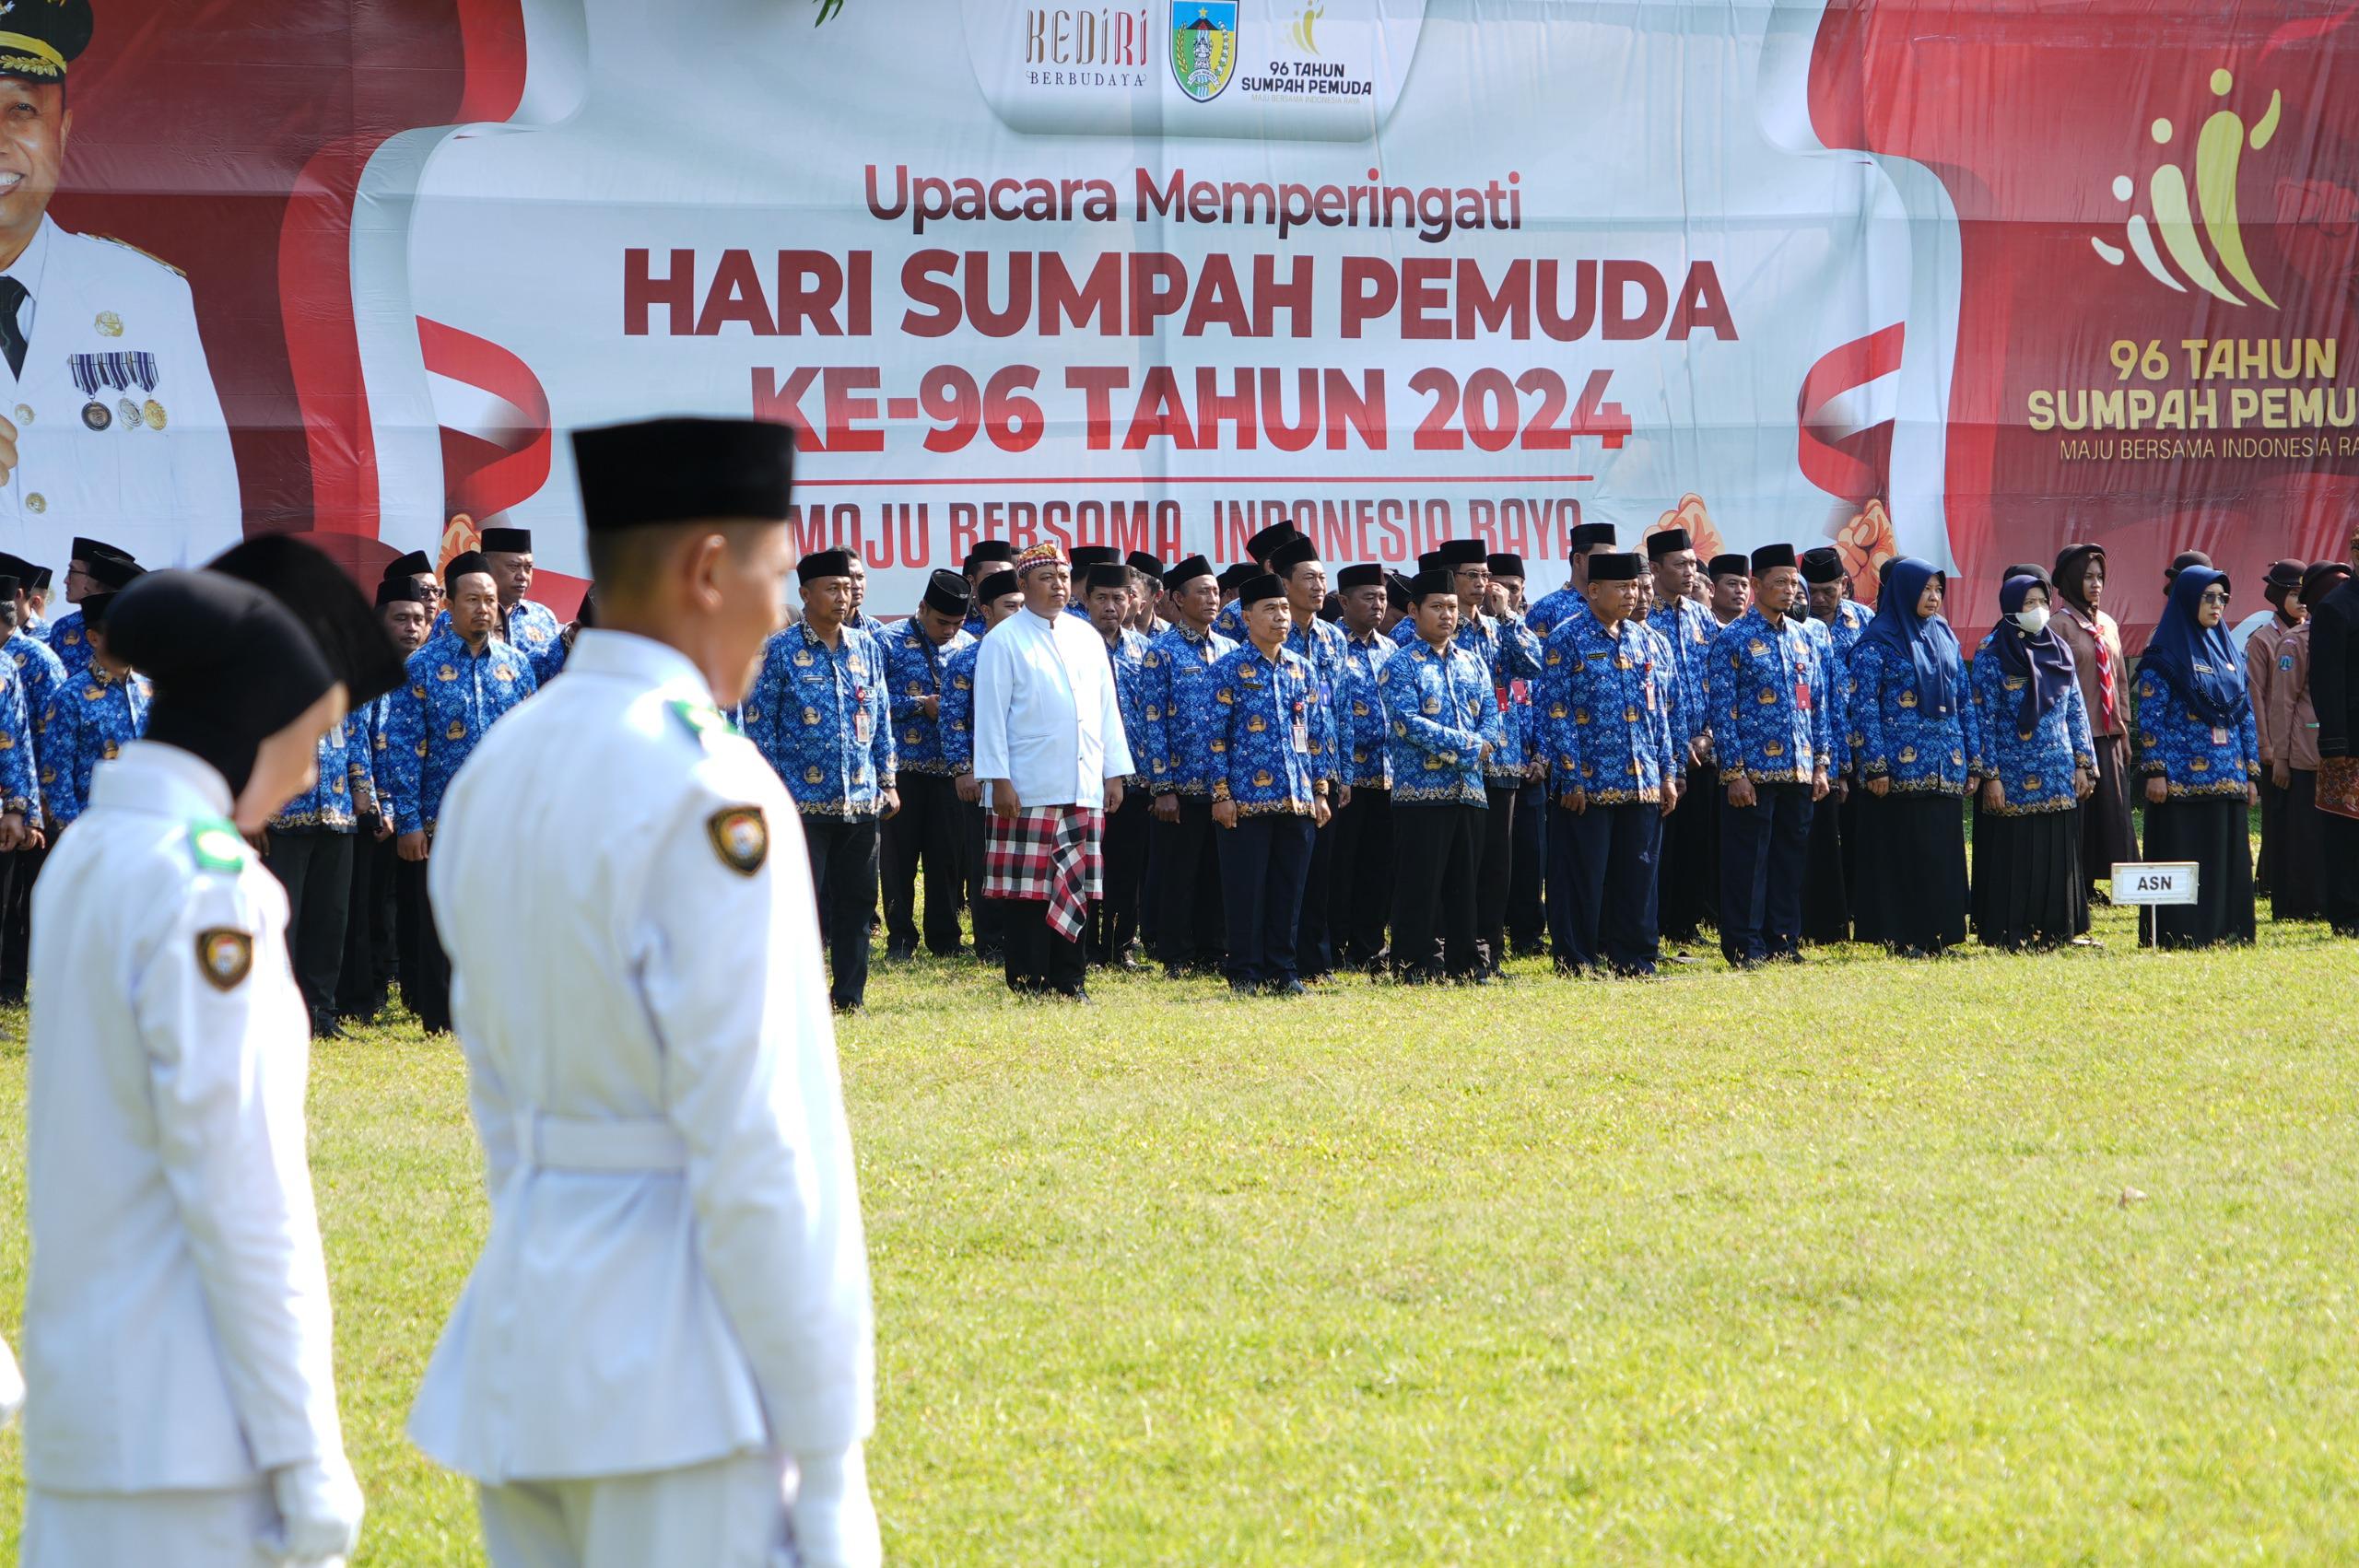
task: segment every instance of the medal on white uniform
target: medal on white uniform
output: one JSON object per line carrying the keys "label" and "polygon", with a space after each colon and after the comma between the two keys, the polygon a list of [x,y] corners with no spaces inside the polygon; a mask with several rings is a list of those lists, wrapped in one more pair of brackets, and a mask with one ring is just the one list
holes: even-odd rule
{"label": "medal on white uniform", "polygon": [[[100,357],[100,371],[108,388],[118,392],[127,392],[131,384],[128,354],[110,353]],[[138,405],[126,395],[118,399],[116,408],[126,434],[135,433],[143,427],[142,413]]]}
{"label": "medal on white uniform", "polygon": [[160,380],[154,354],[138,351],[129,356],[131,375],[146,401],[140,414],[149,428],[159,431],[166,427],[167,413],[164,406],[151,395]]}
{"label": "medal on white uniform", "polygon": [[68,356],[69,370],[75,383],[88,400],[80,412],[85,427],[95,432],[106,430],[112,424],[113,413],[95,395],[100,383],[98,365],[99,356],[77,354]]}

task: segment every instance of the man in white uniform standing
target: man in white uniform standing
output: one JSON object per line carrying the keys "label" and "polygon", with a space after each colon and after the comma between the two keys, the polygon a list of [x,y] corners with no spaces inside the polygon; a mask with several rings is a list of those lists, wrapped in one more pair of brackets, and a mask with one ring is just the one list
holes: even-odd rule
{"label": "man in white uniform standing", "polygon": [[24,1322],[27,1384],[25,1568],[255,1568],[258,1563],[340,1564],[357,1539],[362,1500],[343,1450],[334,1386],[327,1281],[307,1162],[304,1115],[309,1026],[285,948],[288,898],[240,835],[258,830],[316,775],[316,742],[350,705],[389,690],[400,673],[355,586],[316,549],[278,536],[241,565],[269,590],[217,571],[149,573],[110,606],[109,650],[154,680],[148,732],[96,770],[88,809],[59,840],[34,898],[28,1176],[32,1257]]}
{"label": "man in white uniform standing", "polygon": [[599,625],[578,637],[563,678],[491,731],[454,779],[442,811],[428,893],[452,956],[452,1006],[492,1199],[487,1247],[428,1368],[409,1430],[428,1457],[477,1480],[486,1544],[498,1568],[836,1568],[881,1559],[862,1453],[873,1419],[873,1347],[866,1258],[808,871],[794,805],[770,767],[719,711],[741,701],[779,611],[793,549],[787,526],[792,439],[783,425],[677,418],[575,435]]}
{"label": "man in white uniform standing", "polygon": [[119,240],[63,230],[46,214],[63,173],[73,123],[66,86],[67,69],[90,41],[95,26],[89,0],[23,0],[0,7],[0,544],[34,560],[55,561],[70,536],[93,533],[119,540],[129,554],[158,563],[200,560],[240,540],[243,521],[233,451],[198,329],[189,284],[178,269]]}
{"label": "man in white uniform standing", "polygon": [[1105,645],[1085,617],[1065,614],[1072,568],[1059,544],[1045,541],[1018,555],[1016,568],[1025,607],[992,631],[978,656],[973,711],[973,774],[983,782],[989,810],[984,897],[1005,900],[1006,984],[1020,995],[1059,994],[1085,1001],[1086,955],[1082,944],[1090,902],[1102,896],[1104,825],[1108,814],[1121,808],[1124,778],[1134,772]]}

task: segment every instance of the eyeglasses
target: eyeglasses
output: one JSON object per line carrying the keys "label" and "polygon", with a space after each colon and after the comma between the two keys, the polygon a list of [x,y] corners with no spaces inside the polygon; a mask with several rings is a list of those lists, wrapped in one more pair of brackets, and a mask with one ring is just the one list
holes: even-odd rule
{"label": "eyeglasses", "polygon": [[2224,606],[2229,603],[2230,596],[2227,592],[2212,589],[2202,593],[2201,597],[2201,603],[2205,605]]}

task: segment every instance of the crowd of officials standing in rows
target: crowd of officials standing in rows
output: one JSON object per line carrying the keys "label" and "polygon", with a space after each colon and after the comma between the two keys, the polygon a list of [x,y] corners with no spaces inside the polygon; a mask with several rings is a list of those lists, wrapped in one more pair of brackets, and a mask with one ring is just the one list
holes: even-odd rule
{"label": "crowd of officials standing in rows", "polygon": [[[1023,991],[1084,992],[1090,965],[1224,974],[1237,989],[1292,991],[1342,970],[1485,982],[1511,953],[1552,954],[1560,972],[1646,975],[1713,930],[1731,965],[1797,959],[1804,943],[1862,940],[1930,955],[1967,939],[2019,949],[2089,941],[2089,907],[2115,863],[2143,860],[2197,863],[2199,901],[2149,913],[2147,935],[2168,945],[2251,939],[2256,885],[2246,813],[2261,804],[2259,880],[2276,914],[2359,932],[2359,804],[2351,800],[2353,562],[2277,563],[2262,586],[2268,616],[2231,636],[2229,580],[2193,554],[2173,565],[2158,625],[2133,671],[2107,603],[2107,553],[2085,544],[2003,573],[1993,630],[1965,658],[1942,571],[1906,556],[1884,562],[1870,610],[1831,551],[1777,544],[1703,561],[1675,527],[1623,545],[1608,524],[1580,524],[1569,537],[1570,582],[1529,603],[1522,560],[1455,540],[1402,575],[1371,564],[1329,568],[1312,540],[1282,524],[1254,536],[1238,565],[985,541],[892,623],[870,614],[857,555],[823,549],[798,563],[799,599],[734,718],[799,804],[839,1008],[862,1005],[879,904],[887,961],[972,947]],[[330,730],[316,786],[280,813],[261,847],[291,895],[294,960],[317,1033],[378,1015],[395,986],[430,1031],[449,1028],[448,963],[425,891],[440,799],[488,727],[561,673],[576,630],[534,599],[530,532],[497,526],[440,570],[420,552],[393,560],[375,591],[379,615],[411,679]],[[23,993],[29,890],[51,839],[81,812],[95,765],[142,731],[146,683],[105,654],[106,606],[142,568],[104,541],[76,539],[53,620],[44,568],[0,556],[0,614],[9,621],[0,728],[0,996]]]}

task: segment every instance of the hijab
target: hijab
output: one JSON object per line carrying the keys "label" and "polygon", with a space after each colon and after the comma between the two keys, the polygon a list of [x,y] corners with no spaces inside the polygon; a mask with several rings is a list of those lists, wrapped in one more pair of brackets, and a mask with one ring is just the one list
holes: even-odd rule
{"label": "hijab", "polygon": [[2023,699],[2016,717],[2019,732],[2032,731],[2045,714],[2064,701],[2078,681],[2071,651],[2050,625],[2036,636],[2025,633],[2013,619],[2032,589],[2047,585],[2030,575],[2015,575],[2002,584],[1999,597],[2001,618],[1991,637],[2004,675],[2025,681]]}
{"label": "hijab", "polygon": [[2247,687],[2224,617],[2220,625],[2205,629],[2196,617],[2201,594],[2214,583],[2227,584],[2226,574],[2208,567],[2189,566],[2179,569],[2171,584],[2165,606],[2142,657],[2141,668],[2159,676],[2208,723],[2222,728],[2236,725],[2248,701]]}
{"label": "hijab", "polygon": [[1915,670],[1914,685],[1920,706],[1943,716],[1957,711],[1962,672],[1959,646],[1952,629],[1942,618],[1919,616],[1916,607],[1926,585],[1937,577],[1946,581],[1946,575],[1927,562],[1910,556],[1895,560],[1873,616],[1859,645],[1879,644],[1893,655],[1907,660]]}
{"label": "hijab", "polygon": [[2067,545],[2056,559],[2053,579],[2058,591],[2066,602],[2084,614],[2092,614],[2091,607],[2083,596],[2086,566],[2092,559],[2102,561],[2106,559],[2106,551],[2101,544],[2091,543]]}

